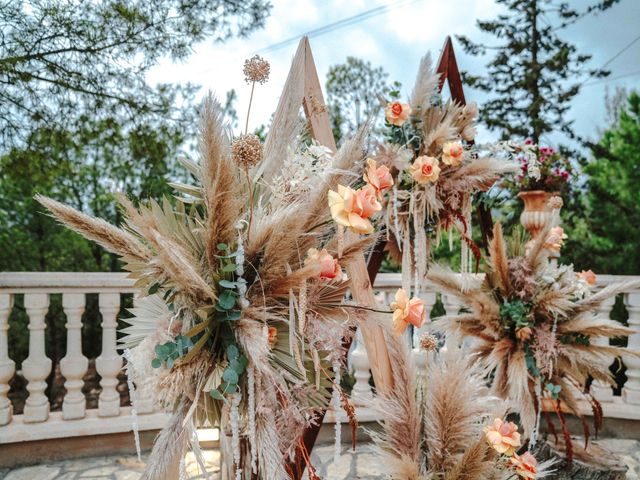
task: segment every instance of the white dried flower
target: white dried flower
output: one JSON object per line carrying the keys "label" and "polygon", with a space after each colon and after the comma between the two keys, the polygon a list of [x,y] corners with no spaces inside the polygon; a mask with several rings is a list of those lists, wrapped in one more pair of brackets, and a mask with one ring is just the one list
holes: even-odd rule
{"label": "white dried flower", "polygon": [[256,83],[264,84],[268,80],[270,72],[270,63],[258,55],[252,56],[252,58],[245,60],[243,71],[246,83],[258,82]]}

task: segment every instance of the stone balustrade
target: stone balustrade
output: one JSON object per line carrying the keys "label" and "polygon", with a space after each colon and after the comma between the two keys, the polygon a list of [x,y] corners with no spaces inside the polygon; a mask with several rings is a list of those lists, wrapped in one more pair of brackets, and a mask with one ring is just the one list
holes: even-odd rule
{"label": "stone balustrade", "polygon": [[[135,303],[134,283],[123,273],[8,273],[0,273],[0,444],[66,437],[126,432],[132,430],[131,406],[121,406],[118,376],[122,374],[123,361],[116,344],[117,317],[124,302]],[[627,380],[616,392],[605,384],[593,383],[593,392],[602,403],[605,416],[640,420],[640,359],[636,357],[623,358]],[[47,356],[47,341],[48,331],[46,319],[52,295],[62,295],[62,308],[65,318],[66,351],[59,361],[59,371],[64,380],[65,393],[60,410],[52,411],[48,393],[55,362]],[[83,316],[89,294],[98,296],[101,338],[101,350],[95,361],[95,368],[100,376],[100,391],[96,408],[87,408],[84,377],[91,363],[83,351]],[[361,336],[357,335],[350,352],[348,364],[355,381],[352,395],[361,421],[375,420],[375,415],[369,406],[374,397],[370,384],[369,364]],[[19,303],[28,318],[28,355],[18,366],[9,354],[9,317]],[[628,339],[629,346],[640,350],[640,290],[624,293],[623,301],[629,316],[628,324],[639,331]],[[166,421],[167,415],[154,409],[149,399],[143,399],[137,410],[137,423],[140,430],[159,429]],[[382,303],[389,303],[400,284],[400,274],[378,274],[375,288]],[[28,395],[21,413],[14,414],[9,385],[16,375],[25,379]],[[462,306],[454,297],[441,295],[429,289],[422,295],[430,309],[439,297],[445,312],[457,312]],[[411,343],[419,367],[427,360],[417,347],[421,332],[407,330],[407,341]],[[626,277],[601,275],[598,280],[600,287]],[[609,316],[615,302],[611,301],[594,314]],[[590,414],[590,409],[585,404],[585,414]],[[607,339],[600,339],[601,344],[606,344]]]}

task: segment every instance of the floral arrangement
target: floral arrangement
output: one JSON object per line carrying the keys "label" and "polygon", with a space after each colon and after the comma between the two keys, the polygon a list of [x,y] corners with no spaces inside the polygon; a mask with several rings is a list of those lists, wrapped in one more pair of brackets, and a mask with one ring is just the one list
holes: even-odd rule
{"label": "floral arrangement", "polygon": [[[530,244],[514,240],[509,255],[500,224],[495,224],[486,276],[462,277],[443,267],[435,266],[429,272],[428,279],[445,292],[459,298],[470,311],[444,317],[433,324],[435,328],[476,340],[472,348],[479,362],[492,377],[492,390],[497,395],[512,402],[514,408],[519,414],[526,436],[531,437],[531,445],[535,445],[542,411],[547,407],[556,413],[562,425],[569,461],[572,455],[571,441],[564,417],[566,411],[583,418],[578,400],[581,396],[591,405],[597,430],[602,418],[600,404],[588,393],[588,377],[615,385],[609,367],[615,358],[623,354],[639,355],[633,350],[612,346],[604,346],[592,340],[598,337],[628,336],[635,331],[614,321],[594,315],[594,311],[603,301],[631,288],[640,287],[640,281],[625,282],[608,286],[596,292],[591,291],[596,279],[592,271],[575,273],[571,265],[557,265],[547,260],[549,246],[560,249],[564,235],[561,228],[546,229]],[[586,439],[590,433],[584,421]]]}
{"label": "floral arrangement", "polygon": [[[194,185],[172,184],[178,192],[174,206],[168,199],[135,207],[126,197],[118,198],[125,215],[123,227],[116,227],[40,195],[37,199],[62,223],[120,256],[142,294],[122,338],[132,382],[174,415],[156,441],[143,478],[152,480],[176,478],[187,448],[199,453],[195,428],[205,425],[222,428],[221,442],[229,447],[230,456],[223,459],[233,478],[287,478],[286,465],[294,460],[304,429],[314,422],[319,411],[340,402],[339,377],[345,352],[341,341],[353,334],[353,316],[349,316],[343,301],[349,283],[342,272],[372,243],[374,237],[340,236],[326,206],[337,193],[342,191],[349,226],[359,233],[371,233],[362,205],[349,196],[355,168],[361,163],[363,132],[334,155],[316,145],[289,153],[288,165],[296,165],[297,173],[283,172],[270,182],[261,180],[259,162],[274,162],[255,136],[245,133],[231,140],[218,104],[208,96],[202,109],[199,164],[188,159],[181,161],[195,179]],[[266,80],[269,64],[255,57],[244,68],[252,88]]]}
{"label": "floral arrangement", "polygon": [[443,478],[450,480],[477,479],[511,479],[516,476],[522,479],[542,478],[548,471],[550,461],[539,464],[529,451],[518,454],[523,446],[516,424],[502,420],[505,410],[502,402],[487,391],[483,367],[459,349],[436,352],[437,338],[426,333],[420,341],[427,357],[425,369],[418,370],[403,338],[390,336],[388,341],[396,387],[392,392],[380,395],[377,404],[382,420],[382,432],[371,433],[376,445],[380,472],[395,480],[433,480]]}
{"label": "floral arrangement", "polygon": [[520,170],[514,177],[506,178],[501,185],[515,194],[524,191],[540,190],[550,192],[567,193],[575,175],[573,167],[568,159],[552,147],[538,145],[527,139],[523,143],[509,142],[502,142],[490,147],[495,152],[501,151],[520,164]]}
{"label": "floral arrangement", "polygon": [[478,112],[477,107],[473,102],[463,106],[451,101],[444,102],[439,92],[439,76],[433,71],[430,55],[422,59],[409,104],[393,101],[388,103],[385,110],[388,142],[380,146],[368,165],[370,171],[388,168],[389,176],[381,187],[389,193],[382,199],[384,216],[389,237],[393,237],[387,247],[402,262],[403,286],[407,291],[413,284],[416,292],[421,290],[430,259],[431,233],[439,240],[441,231],[457,230],[462,238],[462,270],[471,270],[472,254],[477,263],[481,252],[471,239],[471,201],[474,193],[486,190],[504,173],[517,170],[516,164],[485,155],[472,145],[476,133],[475,122]]}

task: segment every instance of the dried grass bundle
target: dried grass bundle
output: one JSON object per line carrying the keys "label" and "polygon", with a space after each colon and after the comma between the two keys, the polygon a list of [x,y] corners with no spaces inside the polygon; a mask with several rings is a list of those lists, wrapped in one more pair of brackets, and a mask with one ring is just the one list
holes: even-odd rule
{"label": "dried grass bundle", "polygon": [[455,273],[441,267],[432,267],[428,279],[448,294],[455,296],[472,311],[467,314],[443,317],[434,323],[434,328],[441,328],[451,335],[459,335],[476,338],[473,350],[482,366],[493,375],[493,391],[502,398],[510,400],[519,414],[527,437],[532,434],[539,419],[541,405],[562,402],[568,411],[577,416],[583,415],[574,394],[583,395],[590,404],[597,406],[597,402],[586,390],[588,376],[612,383],[609,367],[619,355],[638,355],[638,352],[613,346],[601,346],[592,341],[596,338],[610,338],[630,335],[635,331],[606,318],[596,316],[594,311],[607,299],[620,293],[640,286],[640,281],[627,282],[608,286],[593,294],[584,279],[573,271],[572,266],[555,265],[547,261],[544,246],[545,231],[536,241],[528,243],[528,248],[518,247],[521,256],[509,258],[500,225],[496,223],[489,253],[490,257],[484,281],[463,279]]}

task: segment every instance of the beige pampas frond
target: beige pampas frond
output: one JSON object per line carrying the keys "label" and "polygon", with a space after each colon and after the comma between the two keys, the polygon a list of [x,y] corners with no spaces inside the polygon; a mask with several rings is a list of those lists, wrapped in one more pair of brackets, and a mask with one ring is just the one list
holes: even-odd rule
{"label": "beige pampas frond", "polygon": [[624,292],[634,290],[640,288],[640,280],[630,280],[611,285],[605,287],[594,294],[576,302],[577,306],[572,310],[576,314],[592,310],[594,310],[600,306],[604,300],[614,297]]}
{"label": "beige pampas frond", "polygon": [[415,114],[419,116],[429,108],[433,95],[437,93],[440,75],[434,72],[433,69],[431,54],[429,52],[421,58],[413,90],[411,96],[410,103],[411,107]]}
{"label": "beige pampas frond", "polygon": [[598,337],[617,337],[628,336],[638,332],[633,329],[625,326],[616,321],[605,318],[598,318],[591,312],[586,312],[585,314],[579,315],[571,320],[558,323],[558,333],[578,333],[589,336]]}
{"label": "beige pampas frond", "polygon": [[506,249],[506,244],[503,236],[501,224],[495,223],[493,230],[493,237],[489,244],[489,254],[491,265],[491,269],[495,279],[499,282],[498,286],[506,296],[511,292],[511,288],[509,276],[509,272],[508,259]]}
{"label": "beige pampas frond", "polygon": [[229,137],[225,131],[221,107],[210,93],[205,99],[202,106],[199,145],[201,156],[201,184],[204,190],[205,204],[208,213],[205,237],[206,250],[210,268],[214,269],[217,263],[214,257],[217,243],[231,243],[235,238],[236,234],[235,225],[238,213],[243,208],[237,193],[240,189],[238,177],[236,173],[237,168],[230,156]]}
{"label": "beige pampas frond", "polygon": [[89,216],[46,196],[36,195],[35,199],[50,211],[54,217],[67,226],[87,238],[94,241],[108,250],[121,256],[140,261],[148,261],[151,256],[150,252],[135,236],[100,219]]}
{"label": "beige pampas frond", "polygon": [[155,442],[151,453],[147,462],[147,467],[141,476],[141,480],[166,480],[172,478],[178,478],[180,461],[186,453],[187,447],[190,440],[187,430],[183,427],[183,422],[188,411],[191,406],[190,402],[184,400],[171,417],[168,423],[161,432]]}
{"label": "beige pampas frond", "polygon": [[429,470],[439,473],[445,473],[454,468],[458,459],[481,434],[482,420],[496,413],[496,405],[491,400],[486,389],[483,372],[473,358],[464,355],[461,350],[453,349],[445,354],[441,353],[435,364],[429,368],[425,380],[426,392],[425,396],[424,423]]}

